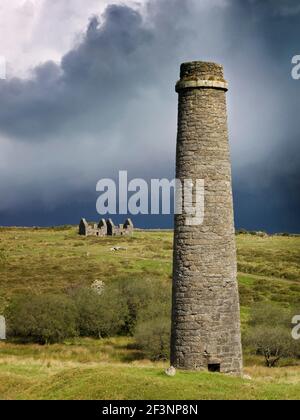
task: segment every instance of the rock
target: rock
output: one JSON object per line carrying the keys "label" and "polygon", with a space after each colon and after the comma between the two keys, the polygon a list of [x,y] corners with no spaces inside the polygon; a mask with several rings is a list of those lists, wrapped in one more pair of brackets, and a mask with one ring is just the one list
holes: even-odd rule
{"label": "rock", "polygon": [[127,248],[121,247],[114,247],[110,249],[110,250],[114,252],[119,251],[123,251],[127,250]]}
{"label": "rock", "polygon": [[5,340],[6,338],[6,322],[4,317],[2,316],[0,316],[0,340]]}
{"label": "rock", "polygon": [[268,234],[265,232],[260,231],[256,233],[257,236],[261,238],[268,238]]}
{"label": "rock", "polygon": [[101,280],[96,280],[92,283],[91,288],[96,294],[101,295],[103,294],[105,287],[105,283]]}
{"label": "rock", "polygon": [[176,369],[173,366],[169,367],[169,368],[165,370],[165,374],[170,377],[174,377],[176,374]]}

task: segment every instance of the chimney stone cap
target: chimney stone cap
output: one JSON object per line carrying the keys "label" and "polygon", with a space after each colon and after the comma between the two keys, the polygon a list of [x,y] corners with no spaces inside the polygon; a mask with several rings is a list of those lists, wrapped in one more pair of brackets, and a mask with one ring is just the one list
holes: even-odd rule
{"label": "chimney stone cap", "polygon": [[196,61],[192,61],[181,64],[180,79],[176,85],[176,91],[178,92],[184,89],[199,88],[213,88],[228,91],[228,84],[224,78],[223,66],[215,63],[210,62]]}

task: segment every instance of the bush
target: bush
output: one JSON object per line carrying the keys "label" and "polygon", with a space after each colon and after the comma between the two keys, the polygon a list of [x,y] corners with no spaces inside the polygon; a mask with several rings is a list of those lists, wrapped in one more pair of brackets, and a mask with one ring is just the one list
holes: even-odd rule
{"label": "bush", "polygon": [[134,323],[130,324],[133,326],[135,324],[134,331],[135,340],[137,347],[143,351],[146,356],[153,360],[165,360],[169,358],[170,348],[170,335],[171,325],[170,321],[171,315],[171,290],[170,285],[159,281],[150,281],[145,283],[145,287],[143,295],[147,297],[138,308],[137,315]]}
{"label": "bush", "polygon": [[135,334],[135,338],[137,346],[139,349],[143,350],[144,354],[152,360],[154,361],[163,360],[168,360],[170,353],[170,332],[171,326],[169,318],[156,318],[158,319],[142,322],[140,322],[137,326]]}
{"label": "bush", "polygon": [[120,293],[120,290],[115,286],[106,286],[101,294],[98,294],[95,290],[86,288],[80,289],[73,294],[73,298],[79,315],[78,327],[81,336],[105,337],[114,335],[120,333],[125,324],[125,321],[127,317],[127,308],[125,302]]}
{"label": "bush", "polygon": [[48,295],[27,295],[15,298],[6,310],[6,315],[8,326],[8,336],[17,337],[25,342],[32,342],[42,344],[50,344],[63,341],[64,340],[78,335],[77,324],[77,311],[73,302],[68,298],[64,296],[47,294]]}
{"label": "bush", "polygon": [[251,329],[246,336],[245,340],[245,344],[252,348],[255,353],[263,355],[265,358],[266,367],[275,367],[282,358],[294,357],[298,357],[299,355],[296,342],[291,338],[291,332],[287,328],[279,327],[268,327],[263,325],[261,326],[257,326]]}
{"label": "bush", "polygon": [[147,355],[153,359],[161,359],[167,357],[169,351],[170,331],[169,323],[171,310],[171,285],[163,280],[147,279],[120,280],[104,286],[101,282],[94,283],[92,288],[80,288],[70,290],[67,296],[47,295],[30,295],[16,298],[11,303],[7,311],[8,331],[10,336],[19,338],[24,341],[29,341],[43,344],[59,342],[67,338],[78,336],[107,337],[124,334],[135,336],[139,347],[143,349]]}
{"label": "bush", "polygon": [[144,322],[156,318],[155,313],[160,315],[166,313],[170,316],[171,310],[171,289],[170,285],[158,279],[147,279],[132,279],[120,280],[119,283],[122,295],[125,301],[127,308],[127,315],[123,331],[123,334],[134,335],[138,322]]}
{"label": "bush", "polygon": [[249,323],[250,327],[244,337],[244,345],[246,346],[255,354],[264,355],[266,367],[275,367],[282,358],[296,358],[300,356],[300,343],[292,338],[291,331],[292,333],[291,325],[292,315],[290,310],[282,308],[273,304],[261,303],[253,306],[251,312],[251,317]]}
{"label": "bush", "polygon": [[248,231],[246,229],[242,228],[243,229],[236,230],[236,235],[247,235],[248,233]]}

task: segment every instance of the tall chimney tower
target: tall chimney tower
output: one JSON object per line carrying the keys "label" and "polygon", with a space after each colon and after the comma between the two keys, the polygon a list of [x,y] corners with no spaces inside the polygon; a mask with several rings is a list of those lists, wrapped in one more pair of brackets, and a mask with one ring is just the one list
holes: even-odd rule
{"label": "tall chimney tower", "polygon": [[227,122],[226,99],[227,83],[224,79],[222,66],[213,63],[199,62],[190,62],[181,65],[181,78],[176,87],[179,97],[179,102],[176,176],[183,183],[185,179],[192,179],[195,186],[197,179],[204,180],[204,218],[202,224],[187,223],[187,214],[175,215],[173,294],[171,357],[171,364],[179,369],[192,370],[208,370],[214,372],[229,373],[238,375],[242,374],[242,355],[240,325],[240,311],[237,278],[237,266],[232,196],[232,182]]}

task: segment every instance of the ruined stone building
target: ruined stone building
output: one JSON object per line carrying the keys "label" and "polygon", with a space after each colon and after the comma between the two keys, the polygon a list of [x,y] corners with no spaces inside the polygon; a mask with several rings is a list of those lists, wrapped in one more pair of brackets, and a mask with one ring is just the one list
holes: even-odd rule
{"label": "ruined stone building", "polygon": [[212,63],[192,62],[181,65],[181,78],[176,87],[179,97],[176,171],[178,179],[204,180],[205,189],[204,196],[204,223],[197,225],[188,224],[185,212],[175,217],[173,292],[171,362],[177,368],[191,370],[205,370],[240,375],[242,371],[242,353],[240,327],[240,311],[237,278],[237,265],[234,226],[231,170],[227,123],[226,96],[228,85],[224,79],[222,66]]}
{"label": "ruined stone building", "polygon": [[98,224],[89,224],[84,218],[80,220],[79,229],[79,234],[83,236],[96,236],[100,237],[109,236],[120,236],[131,235],[134,230],[134,226],[131,219],[127,219],[124,224],[118,225],[116,227],[111,219],[105,220],[102,218]]}
{"label": "ruined stone building", "polygon": [[80,220],[79,229],[79,234],[83,236],[97,236],[102,237],[107,236],[107,225],[105,220],[101,219],[97,226],[97,224],[89,224],[84,218]]}
{"label": "ruined stone building", "polygon": [[127,219],[124,224],[123,224],[116,226],[114,224],[112,220],[108,218],[107,223],[107,232],[108,236],[119,236],[128,235],[132,234],[134,230],[134,226],[131,220],[132,219]]}

